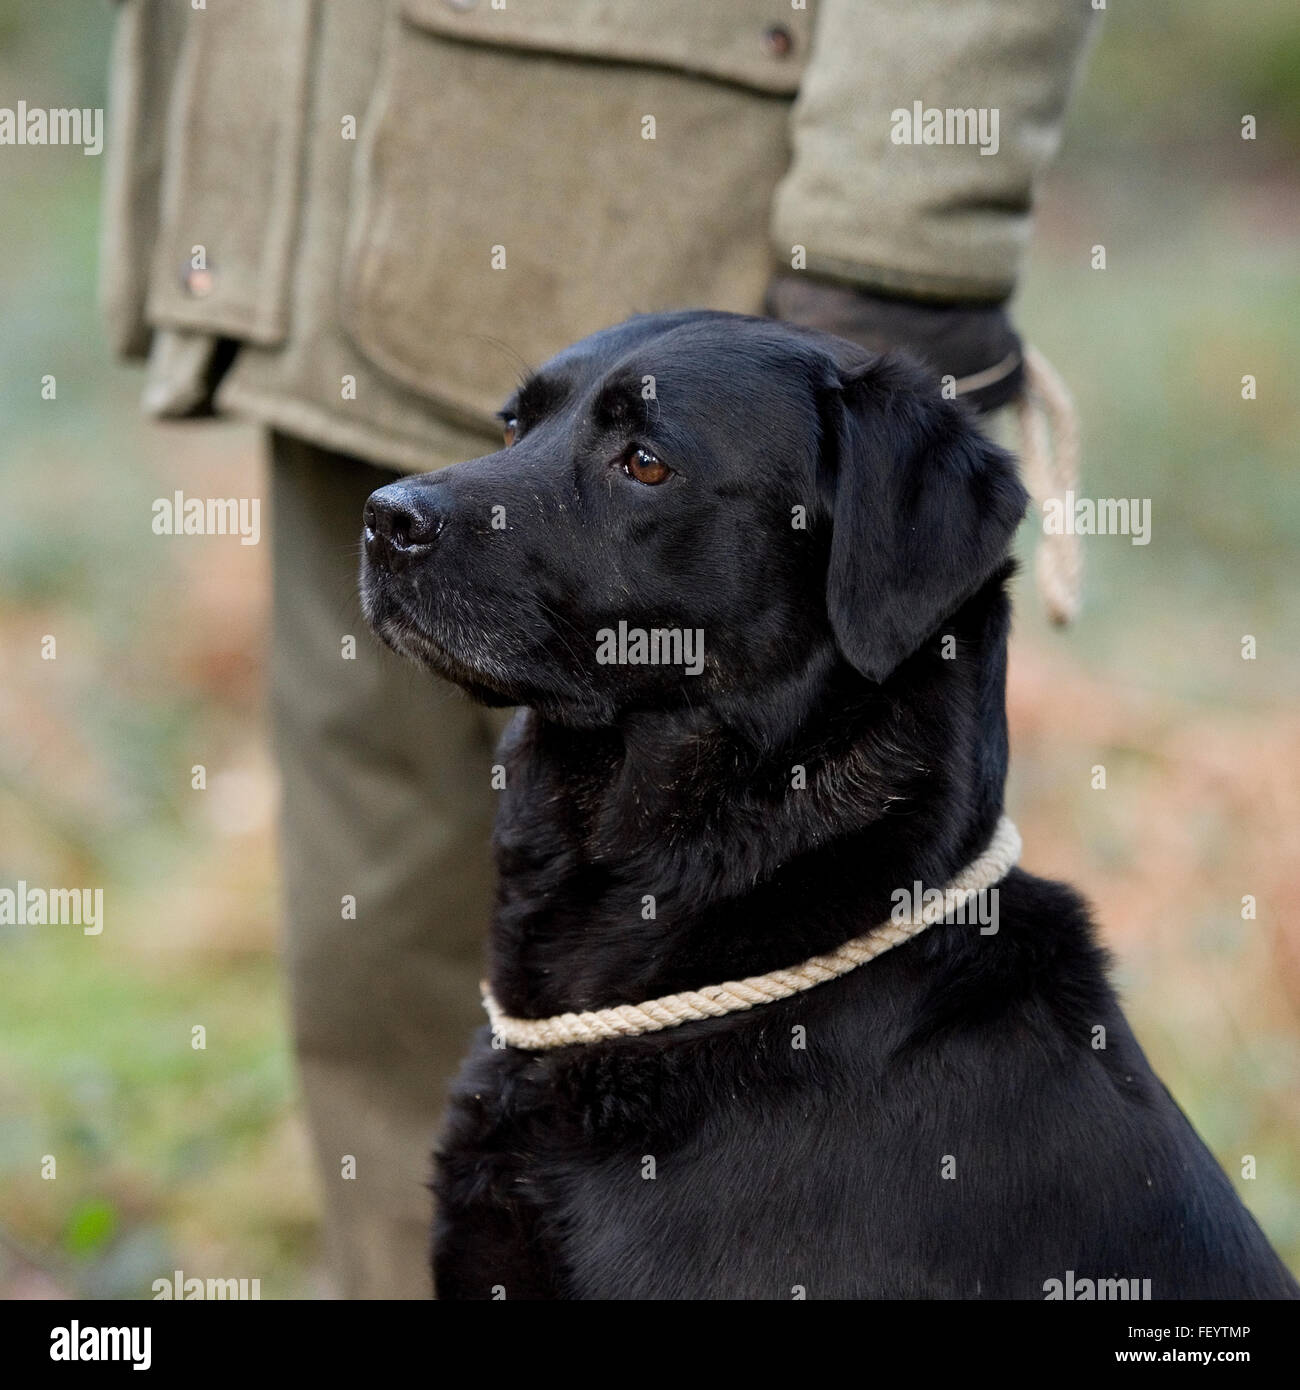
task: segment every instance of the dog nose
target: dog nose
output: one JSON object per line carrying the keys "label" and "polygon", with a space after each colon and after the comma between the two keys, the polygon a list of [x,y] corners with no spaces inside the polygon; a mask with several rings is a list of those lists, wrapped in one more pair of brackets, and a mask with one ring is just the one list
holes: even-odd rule
{"label": "dog nose", "polygon": [[367,554],[374,563],[382,568],[400,568],[414,553],[434,542],[441,529],[444,518],[426,490],[418,490],[404,483],[393,483],[372,493],[364,507],[364,538]]}

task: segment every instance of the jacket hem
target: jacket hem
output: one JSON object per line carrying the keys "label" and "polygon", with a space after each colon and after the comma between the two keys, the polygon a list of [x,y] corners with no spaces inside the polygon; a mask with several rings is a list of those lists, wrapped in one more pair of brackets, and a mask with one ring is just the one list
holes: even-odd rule
{"label": "jacket hem", "polygon": [[[372,424],[347,421],[316,405],[262,394],[229,381],[218,390],[216,400],[218,410],[248,417],[265,427],[289,434],[326,449],[356,457],[399,474],[434,471],[475,455],[471,452],[450,457],[442,455],[435,446],[388,432]],[[484,433],[482,439],[494,449],[498,446]]]}

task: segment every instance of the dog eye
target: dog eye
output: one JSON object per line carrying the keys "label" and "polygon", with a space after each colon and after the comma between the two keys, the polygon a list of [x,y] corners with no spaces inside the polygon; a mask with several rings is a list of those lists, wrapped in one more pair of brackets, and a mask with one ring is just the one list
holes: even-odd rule
{"label": "dog eye", "polygon": [[638,445],[633,445],[626,451],[621,460],[623,471],[630,477],[639,483],[650,486],[658,485],[666,481],[672,474],[672,470],[647,449]]}
{"label": "dog eye", "polygon": [[510,447],[515,442],[518,432],[518,421],[517,417],[511,416],[505,418],[503,424],[504,442],[506,447]]}

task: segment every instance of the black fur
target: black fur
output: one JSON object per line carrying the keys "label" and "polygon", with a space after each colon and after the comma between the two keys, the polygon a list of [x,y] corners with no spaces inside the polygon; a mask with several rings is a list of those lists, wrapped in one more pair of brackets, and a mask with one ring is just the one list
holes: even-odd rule
{"label": "black fur", "polygon": [[[576,344],[525,384],[504,413],[519,420],[517,442],[492,456],[382,489],[367,506],[366,613],[383,637],[489,702],[522,704],[501,748],[507,776],[495,835],[501,882],[491,941],[491,987],[508,1013],[534,1017],[630,1002],[795,964],[888,918],[895,888],[943,884],[984,846],[1001,812],[1007,752],[1004,700],[1009,542],[1026,502],[1012,462],[905,364],[769,321],[704,312],[642,317]],[[1118,1007],[1083,904],[1072,890],[1016,870],[1001,884],[996,934],[947,922],[846,976],[782,1003],[641,1037],[538,1054],[494,1047],[485,1027],[457,1082],[437,1173],[436,1291],[449,1298],[779,1298],[1043,1298],[1049,1279],[1150,1279],[1153,1297],[1296,1297],[1297,1288],[1213,1159],[1147,1064]],[[622,620],[635,627],[704,629],[705,669],[598,664],[596,632]],[[628,445],[644,445],[676,472],[656,487],[623,471]]]}

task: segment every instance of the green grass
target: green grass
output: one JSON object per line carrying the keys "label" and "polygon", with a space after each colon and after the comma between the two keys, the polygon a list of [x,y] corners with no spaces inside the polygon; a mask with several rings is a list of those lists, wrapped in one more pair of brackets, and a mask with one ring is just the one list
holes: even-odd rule
{"label": "green grass", "polygon": [[[184,1264],[197,1247],[209,1251],[209,1272],[261,1277],[266,1297],[309,1292],[314,1235],[301,1160],[279,1175],[273,1167],[284,1151],[283,1131],[294,1100],[278,968],[270,957],[223,962],[199,957],[161,971],[108,949],[105,937],[83,939],[64,928],[33,928],[22,941],[8,928],[1,943],[9,976],[0,1046],[7,1060],[0,1128],[0,1175],[9,1237],[60,1284],[104,1296],[145,1297],[154,1278]],[[46,1154],[57,1160],[54,1180],[40,1176]],[[282,1199],[275,1186],[281,1176],[296,1188]],[[195,1025],[207,1031],[202,1051],[193,1047]]]}

